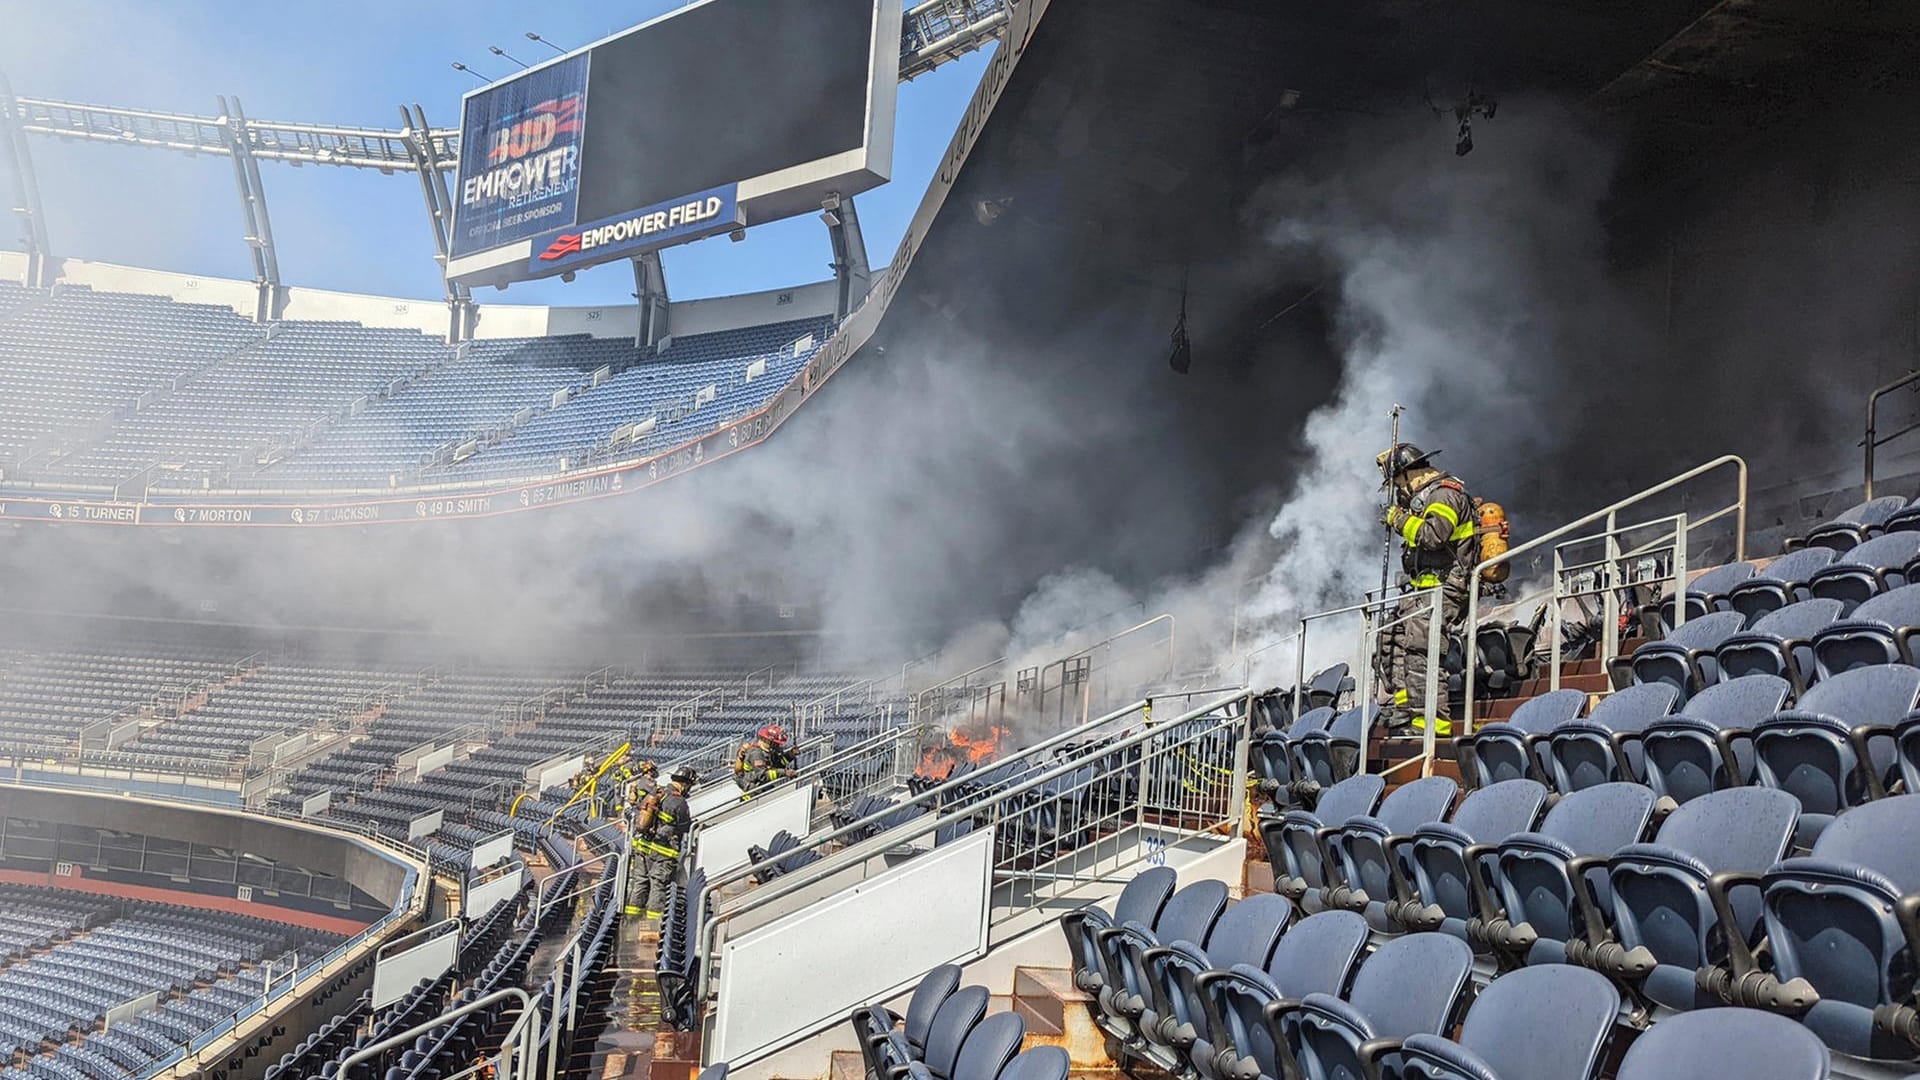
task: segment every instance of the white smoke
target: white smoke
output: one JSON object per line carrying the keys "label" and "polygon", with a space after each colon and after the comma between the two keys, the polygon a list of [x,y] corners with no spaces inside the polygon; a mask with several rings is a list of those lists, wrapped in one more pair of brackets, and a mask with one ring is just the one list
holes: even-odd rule
{"label": "white smoke", "polygon": [[[1318,169],[1274,182],[1262,202],[1268,239],[1285,254],[1309,250],[1335,267],[1344,368],[1335,397],[1310,415],[1303,431],[1310,453],[1292,492],[1267,527],[1280,552],[1270,575],[1247,607],[1267,628],[1258,646],[1289,632],[1297,615],[1356,602],[1381,579],[1383,496],[1374,457],[1390,442],[1389,411],[1405,405],[1401,440],[1446,451],[1437,464],[1460,474],[1475,494],[1499,499],[1498,478],[1557,440],[1551,404],[1573,335],[1596,330],[1588,316],[1610,307],[1601,253],[1599,205],[1610,174],[1605,150],[1550,104],[1508,106],[1472,156],[1460,160],[1429,125],[1395,128],[1356,143],[1346,169]],[[1295,654],[1289,645],[1269,650],[1255,660],[1256,683],[1291,683]],[[1308,638],[1309,666],[1330,656],[1351,657],[1352,638],[1343,632]]]}

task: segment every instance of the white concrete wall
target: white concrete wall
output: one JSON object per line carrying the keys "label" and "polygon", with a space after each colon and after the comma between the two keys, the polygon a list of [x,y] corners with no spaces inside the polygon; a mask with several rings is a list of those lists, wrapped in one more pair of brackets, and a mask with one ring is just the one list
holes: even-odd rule
{"label": "white concrete wall", "polygon": [[[747,294],[674,302],[669,317],[673,335],[689,335],[833,314],[836,290],[832,280]],[[255,306],[255,289],[250,281],[208,277],[71,259],[59,260],[58,282],[108,291],[164,297],[183,302],[222,305],[249,319]],[[375,327],[411,329],[436,336],[446,333],[448,313],[443,299],[398,298],[290,286],[283,315],[287,319],[356,322]],[[637,306],[631,304],[593,307],[480,304],[474,337],[484,339],[582,334],[604,338],[631,338],[636,328]],[[0,251],[0,278],[24,282],[28,260],[23,253]]]}
{"label": "white concrete wall", "polygon": [[26,253],[0,249],[0,280],[8,281],[18,284],[25,284],[29,263]]}

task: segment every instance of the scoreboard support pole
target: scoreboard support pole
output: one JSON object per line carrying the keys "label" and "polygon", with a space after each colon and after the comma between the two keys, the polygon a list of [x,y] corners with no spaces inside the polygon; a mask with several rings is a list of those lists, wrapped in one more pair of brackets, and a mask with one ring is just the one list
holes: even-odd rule
{"label": "scoreboard support pole", "polygon": [[821,219],[828,229],[834,256],[831,268],[834,272],[837,287],[836,320],[844,320],[865,298],[871,286],[871,269],[853,198],[833,195],[823,201]]}
{"label": "scoreboard support pole", "polygon": [[669,321],[670,304],[663,263],[658,249],[642,253],[631,260],[635,282],[634,295],[638,304],[635,345],[639,349],[651,347],[671,332]]}

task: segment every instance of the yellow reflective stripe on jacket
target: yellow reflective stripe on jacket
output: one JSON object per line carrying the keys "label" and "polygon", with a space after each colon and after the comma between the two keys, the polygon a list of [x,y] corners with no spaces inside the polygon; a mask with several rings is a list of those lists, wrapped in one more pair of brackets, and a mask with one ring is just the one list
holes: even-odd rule
{"label": "yellow reflective stripe on jacket", "polygon": [[1413,576],[1410,580],[1410,584],[1416,589],[1426,589],[1436,587],[1441,584],[1441,577],[1435,573],[1423,573]]}
{"label": "yellow reflective stripe on jacket", "polygon": [[672,858],[679,858],[679,850],[644,838],[636,838],[632,845],[635,851]]}
{"label": "yellow reflective stripe on jacket", "polygon": [[1410,546],[1416,545],[1418,534],[1424,523],[1424,517],[1422,513],[1410,513],[1403,523],[1401,530],[1401,534],[1405,543]]}

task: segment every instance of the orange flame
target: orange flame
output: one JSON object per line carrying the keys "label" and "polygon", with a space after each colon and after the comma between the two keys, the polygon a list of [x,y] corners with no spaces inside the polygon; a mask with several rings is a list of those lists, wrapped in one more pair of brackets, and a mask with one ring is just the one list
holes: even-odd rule
{"label": "orange flame", "polygon": [[926,751],[917,770],[918,775],[928,779],[943,780],[950,776],[954,768],[963,761],[981,765],[996,759],[1000,753],[1002,741],[1010,734],[1009,729],[991,724],[977,725],[969,732],[956,729],[946,732],[947,741]]}

